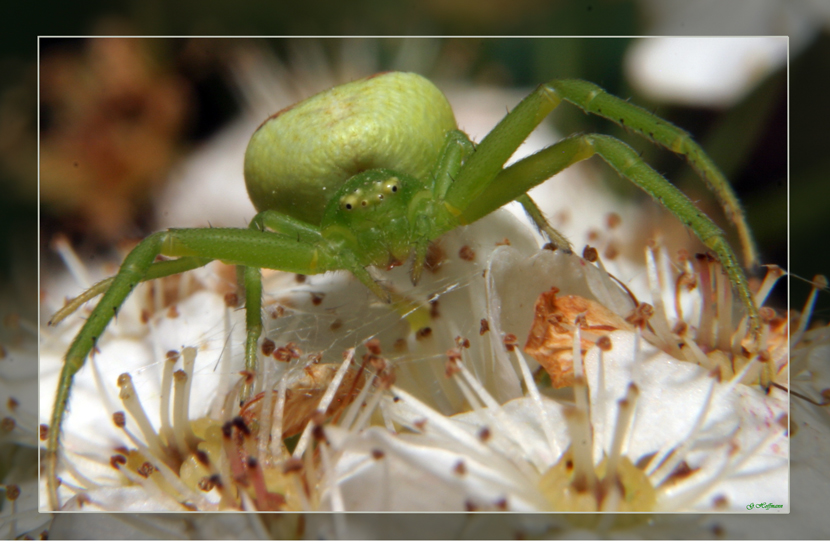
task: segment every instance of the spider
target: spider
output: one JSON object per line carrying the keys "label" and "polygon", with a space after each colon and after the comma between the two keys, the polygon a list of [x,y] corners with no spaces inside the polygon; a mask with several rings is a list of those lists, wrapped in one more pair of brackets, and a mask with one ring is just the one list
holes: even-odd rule
{"label": "spider", "polygon": [[[457,128],[448,100],[430,81],[416,74],[388,72],[332,88],[269,117],[252,136],[245,155],[244,172],[249,195],[258,212],[247,228],[168,229],[148,236],[128,254],[116,276],[100,282],[61,309],[49,322],[54,325],[94,296],[104,293],[65,355],[47,437],[47,476],[53,507],[56,499],[59,435],[73,379],[130,292],[140,282],[191,270],[215,260],[237,265],[246,300],[246,368],[253,373],[257,367],[257,344],[261,333],[262,267],[308,275],[347,269],[381,300],[392,301],[391,293],[370,275],[367,266],[396,266],[411,257],[411,282],[418,284],[430,243],[457,226],[470,224],[515,199],[521,203],[539,229],[555,247],[570,252],[568,240],[549,225],[527,192],[563,169],[597,154],[621,174],[663,204],[716,254],[745,307],[753,334],[760,328],[760,317],[742,270],[721,229],[627,145],[611,136],[592,134],[572,135],[505,168],[504,164],[539,123],[563,100],[617,123],[686,158],[712,190],[739,233],[748,266],[757,264],[755,247],[738,200],[718,168],[686,132],[586,81],[554,80],[540,86],[505,117],[478,145]],[[157,261],[159,254],[176,259]]]}

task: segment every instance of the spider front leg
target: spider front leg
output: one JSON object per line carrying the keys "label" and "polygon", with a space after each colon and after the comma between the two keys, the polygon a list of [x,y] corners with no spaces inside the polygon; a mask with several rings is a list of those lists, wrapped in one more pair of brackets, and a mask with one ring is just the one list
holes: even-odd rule
{"label": "spider front leg", "polygon": [[[432,183],[433,195],[439,202],[444,201],[451,187],[456,188],[454,181],[462,171],[463,166],[465,170],[469,168],[469,159],[477,149],[476,145],[462,132],[457,130],[447,133],[446,141],[434,174]],[[542,212],[529,195],[523,194],[504,202],[515,200],[520,203],[539,231],[558,249],[571,252],[571,244],[561,233],[552,227]],[[416,261],[413,265],[413,284],[417,284],[426,251],[428,239],[418,243],[416,247]],[[429,205],[425,205],[424,210],[432,209]],[[449,229],[456,223],[450,222]],[[456,217],[459,213],[451,210]],[[425,216],[431,221],[432,215]],[[431,222],[425,226],[432,227]],[[451,205],[445,202],[445,207]]]}
{"label": "spider front leg", "polygon": [[745,266],[752,268],[758,265],[758,252],[741,205],[727,179],[714,162],[692,138],[688,133],[651,113],[610,94],[595,84],[579,80],[555,80],[543,85],[549,92],[579,107],[585,111],[610,120],[685,158],[713,193],[730,221],[736,228],[742,247]]}
{"label": "spider front leg", "polygon": [[[258,375],[258,346],[263,327],[261,310],[262,302],[262,287],[261,272],[258,267],[238,265],[238,282],[245,295],[246,326],[245,367],[249,375]],[[280,213],[268,210],[256,214],[249,225],[249,229],[262,232],[269,230],[300,242],[311,244],[319,243],[322,239],[316,227]],[[252,388],[252,383],[247,383],[241,392],[242,398],[250,395]]]}
{"label": "spider front leg", "polygon": [[[217,260],[254,269],[246,269],[246,284],[251,286],[248,302],[249,318],[258,318],[261,332],[261,315],[259,306],[251,305],[256,296],[261,297],[261,284],[257,287],[258,267],[275,269],[306,274],[314,274],[334,269],[351,268],[343,265],[345,257],[320,242],[305,242],[276,233],[252,229],[169,229],[152,235],[144,240],[129,253],[116,276],[110,281],[103,296],[72,343],[66,355],[59,379],[58,388],[46,440],[46,462],[47,480],[52,508],[58,508],[57,485],[58,450],[61,427],[74,375],[80,370],[101,335],[135,286],[147,278],[158,255],[198,259],[196,265],[203,265],[208,260]],[[187,263],[165,266],[183,270]],[[249,336],[257,331],[255,325]]]}
{"label": "spider front leg", "polygon": [[646,163],[631,147],[612,137],[604,135],[578,135],[564,140],[518,162],[500,172],[483,193],[466,207],[460,216],[464,222],[473,222],[504,204],[504,199],[526,190],[546,180],[566,167],[597,154],[620,174],[641,188],[663,205],[685,225],[691,229],[706,246],[715,252],[747,311],[753,333],[758,332],[761,324],[758,310],[744,274],[722,230],[695,206],[693,202]]}
{"label": "spider front leg", "polygon": [[564,100],[577,106],[586,112],[601,116],[637,133],[685,158],[713,192],[730,220],[736,226],[742,246],[746,266],[755,267],[758,263],[758,254],[741,206],[726,178],[711,159],[688,133],[645,110],[612,95],[592,83],[578,80],[553,80],[539,87],[500,122],[480,144],[459,178],[458,187],[447,195],[449,208],[461,206],[478,197],[534,128]]}
{"label": "spider front leg", "polygon": [[[495,127],[479,145],[446,193],[443,206],[463,224],[469,224],[520,196],[568,166],[597,154],[622,175],[644,190],[661,203],[696,234],[704,244],[716,253],[747,311],[753,336],[758,337],[761,326],[759,313],[745,276],[721,230],[680,191],[645,163],[633,149],[616,139],[601,135],[585,135],[568,138],[505,169],[503,165],[534,128],[564,99],[604,116],[619,116],[619,122],[628,126],[632,120],[655,141],[687,156],[696,168],[701,167],[706,175],[721,175],[716,167],[686,133],[642,110],[606,93],[594,85],[580,81],[554,81],[540,87],[523,101]],[[755,259],[754,248],[740,208],[726,180],[721,177],[714,189],[719,199],[737,219],[739,230],[744,236],[745,251],[750,262]]]}

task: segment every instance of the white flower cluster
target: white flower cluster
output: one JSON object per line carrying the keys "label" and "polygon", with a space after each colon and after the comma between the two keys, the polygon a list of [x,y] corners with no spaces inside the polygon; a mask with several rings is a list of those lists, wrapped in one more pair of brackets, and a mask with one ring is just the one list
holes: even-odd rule
{"label": "white flower cluster", "polygon": [[[509,214],[500,212],[445,236],[433,249],[424,283],[412,290],[404,267],[378,275],[396,295],[392,307],[380,303],[347,274],[325,275],[297,280],[284,274],[268,275],[263,313],[266,324],[261,360],[264,376],[242,372],[243,313],[229,292],[220,267],[208,267],[195,275],[150,284],[128,304],[88,365],[77,375],[64,430],[59,495],[62,509],[113,511],[240,510],[361,511],[435,511],[506,510],[529,512],[567,511],[746,511],[746,504],[763,501],[788,508],[787,394],[768,382],[786,382],[787,358],[770,345],[786,326],[770,314],[766,323],[764,351],[747,352],[736,338],[717,348],[725,327],[711,328],[710,316],[735,322],[729,334],[744,332],[721,299],[726,282],[710,281],[693,272],[712,268],[708,257],[674,271],[664,251],[652,252],[651,289],[670,291],[645,304],[645,296],[619,286],[604,269],[577,255],[540,249],[533,236]],[[42,344],[42,421],[47,419],[64,348],[76,329],[71,324]],[[551,346],[562,362],[544,360],[537,370],[520,351],[542,313],[550,334],[565,336],[565,347]],[[571,385],[556,391],[549,385],[568,372]],[[238,399],[245,381],[255,390],[241,406]]]}

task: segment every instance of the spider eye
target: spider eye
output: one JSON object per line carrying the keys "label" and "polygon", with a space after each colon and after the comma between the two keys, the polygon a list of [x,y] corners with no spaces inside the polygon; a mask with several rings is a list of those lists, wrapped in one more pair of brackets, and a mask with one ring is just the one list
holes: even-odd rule
{"label": "spider eye", "polygon": [[364,199],[361,203],[361,206],[366,207],[368,204],[369,203],[365,200]]}
{"label": "spider eye", "polygon": [[379,200],[383,200],[384,199],[384,195],[382,194],[378,194],[378,198]]}
{"label": "spider eye", "polygon": [[357,204],[356,202],[360,199],[355,194],[351,194],[344,197],[340,200],[342,208],[346,210],[353,210]]}
{"label": "spider eye", "polygon": [[383,183],[383,191],[390,193],[396,193],[398,190],[398,186],[400,182],[398,178],[391,178]]}

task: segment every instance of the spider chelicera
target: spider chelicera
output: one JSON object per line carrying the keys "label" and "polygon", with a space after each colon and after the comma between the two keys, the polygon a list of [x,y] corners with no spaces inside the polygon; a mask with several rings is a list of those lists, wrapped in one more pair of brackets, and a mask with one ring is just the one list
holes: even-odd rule
{"label": "spider chelicera", "polygon": [[[533,130],[563,100],[615,122],[686,158],[715,194],[739,233],[747,265],[758,263],[754,245],[739,203],[723,174],[685,131],[582,80],[553,80],[535,89],[477,145],[457,128],[454,115],[444,95],[428,80],[412,73],[383,73],[327,90],[268,118],[255,132],[246,151],[244,171],[249,195],[258,212],[247,229],[229,228],[170,229],[150,235],[129,253],[116,276],[106,279],[66,305],[50,322],[55,324],[95,295],[104,294],[67,351],[47,437],[47,475],[54,508],[60,430],[72,381],[123,302],[138,283],[194,269],[215,260],[239,266],[246,299],[246,368],[253,373],[257,364],[257,344],[261,333],[262,267],[309,275],[335,270],[349,270],[378,297],[390,302],[390,293],[370,275],[366,267],[396,265],[412,257],[411,281],[418,284],[430,242],[456,227],[471,223],[517,199],[555,247],[569,251],[569,242],[550,226],[526,192],[566,167],[597,154],[621,174],[664,205],[717,255],[747,312],[753,334],[760,328],[759,314],[743,272],[721,229],[626,144],[607,135],[585,134],[570,136],[505,168],[504,164]],[[158,255],[176,258],[157,262]]]}

